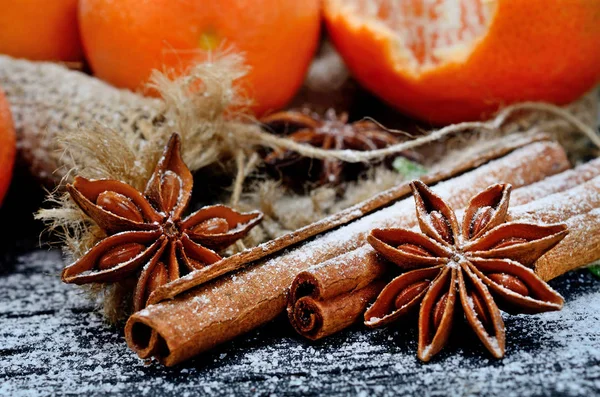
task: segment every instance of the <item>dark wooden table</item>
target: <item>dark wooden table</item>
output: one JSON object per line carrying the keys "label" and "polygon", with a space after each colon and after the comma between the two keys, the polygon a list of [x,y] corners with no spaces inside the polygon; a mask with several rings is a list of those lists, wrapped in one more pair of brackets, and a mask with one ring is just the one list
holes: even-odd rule
{"label": "dark wooden table", "polygon": [[349,395],[516,396],[600,396],[600,281],[585,269],[553,280],[550,284],[563,294],[567,302],[563,311],[533,316],[505,316],[508,340],[506,356],[502,361],[490,358],[468,327],[456,327],[449,346],[432,362],[423,365],[416,358],[416,324],[413,320],[408,326],[372,331],[357,327],[318,343],[309,343],[297,336],[284,318],[179,367],[165,368],[155,363],[143,363],[127,348],[121,330],[108,325],[81,289],[60,283],[59,274],[63,264],[59,250],[37,249],[40,226],[31,219],[31,213],[41,202],[41,193],[25,175],[20,174],[6,204],[0,212],[0,368],[0,395],[109,394],[180,396],[202,394],[233,395],[307,395],[326,394]]}

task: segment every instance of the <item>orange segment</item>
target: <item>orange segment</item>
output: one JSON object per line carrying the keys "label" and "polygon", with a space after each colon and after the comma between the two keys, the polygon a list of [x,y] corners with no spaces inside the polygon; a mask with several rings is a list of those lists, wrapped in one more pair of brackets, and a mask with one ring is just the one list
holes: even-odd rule
{"label": "orange segment", "polygon": [[402,111],[429,122],[440,124],[487,117],[501,106],[523,100],[539,100],[562,104],[572,101],[594,86],[600,79],[600,23],[600,1],[590,0],[325,0],[325,18],[330,36],[352,72],[362,85]]}
{"label": "orange segment", "polygon": [[417,75],[445,63],[464,61],[482,36],[486,33],[492,16],[496,8],[494,3],[475,0],[466,0],[451,2],[440,0],[429,1],[411,0],[396,2],[380,0],[340,3],[340,14],[348,16],[350,24],[355,28],[368,29],[373,26],[375,32],[389,41],[391,56],[400,70]]}

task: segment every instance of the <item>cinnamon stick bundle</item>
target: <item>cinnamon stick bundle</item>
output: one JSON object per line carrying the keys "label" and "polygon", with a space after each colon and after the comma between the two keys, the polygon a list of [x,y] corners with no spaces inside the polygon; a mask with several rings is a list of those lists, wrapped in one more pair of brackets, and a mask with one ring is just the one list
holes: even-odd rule
{"label": "cinnamon stick bundle", "polygon": [[293,327],[302,335],[311,340],[316,340],[337,332],[361,320],[367,305],[376,297],[388,281],[383,278],[388,271],[388,267],[378,256],[370,246],[365,245],[355,250],[312,267],[308,270],[298,274],[292,283],[289,295],[288,316]]}
{"label": "cinnamon stick bundle", "polygon": [[[143,358],[153,356],[168,366],[178,363],[268,322],[285,310],[289,286],[297,273],[307,269],[312,265],[322,262],[349,251],[364,244],[366,235],[375,227],[384,227],[394,224],[409,205],[410,200],[403,200],[313,240],[290,252],[267,260],[262,260],[250,267],[207,284],[198,286],[178,294],[172,299],[156,303],[131,316],[125,330],[128,345]],[[569,167],[564,151],[558,144],[547,142],[538,142],[516,150],[509,154],[434,187],[435,192],[455,202],[459,199],[466,203],[469,197],[495,181],[501,180],[517,186],[527,185],[559,172]]]}
{"label": "cinnamon stick bundle", "polygon": [[[380,260],[371,246],[367,245],[324,262],[298,274],[291,285],[287,312],[291,323],[298,333],[313,341],[340,331],[356,322],[362,322],[362,314],[386,284],[381,281],[388,269],[386,265]],[[600,196],[587,198],[586,194],[592,194],[594,185],[580,185],[600,175],[600,159],[595,159],[578,167],[544,179],[538,182],[515,190],[511,198],[511,203],[516,205],[529,203],[537,199],[532,205],[517,207],[511,213],[519,219],[550,223],[556,223],[577,216],[577,211],[582,212],[598,206]],[[594,239],[585,239],[590,246],[584,246],[589,257],[571,257],[568,264],[555,262],[553,256],[541,258],[536,268],[542,278],[549,279],[557,276],[561,272],[592,262],[594,254]],[[600,225],[590,225],[589,221],[573,226],[567,242],[557,248],[556,255],[563,255],[560,248],[581,240],[581,236],[576,233],[578,229],[587,229],[593,231]],[[413,209],[405,214],[394,227],[410,228],[416,226],[416,220]],[[581,205],[575,207],[567,195],[557,195],[553,194],[566,191],[582,199]],[[537,213],[542,214],[540,219],[533,219]],[[551,202],[553,206],[552,211],[548,208]]]}

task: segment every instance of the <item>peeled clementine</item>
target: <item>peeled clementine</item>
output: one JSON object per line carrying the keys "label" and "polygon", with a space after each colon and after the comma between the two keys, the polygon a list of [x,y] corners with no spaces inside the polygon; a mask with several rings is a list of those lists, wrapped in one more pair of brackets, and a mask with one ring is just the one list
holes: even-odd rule
{"label": "peeled clementine", "polygon": [[573,101],[600,81],[600,1],[594,0],[325,0],[324,10],[327,27],[334,43],[357,80],[365,87],[399,109],[415,117],[437,124],[484,118],[503,105],[525,100],[547,101],[561,105]]}
{"label": "peeled clementine", "polygon": [[79,9],[80,25],[85,52],[95,75],[117,86],[133,89],[142,89],[153,69],[173,68],[180,72],[192,62],[204,59],[212,52],[224,49],[243,52],[251,70],[241,83],[245,91],[255,102],[254,111],[259,114],[280,108],[292,97],[300,86],[318,42],[320,23],[320,0],[223,0],[215,1],[193,0],[158,0],[141,2],[137,0],[81,0]]}
{"label": "peeled clementine", "polygon": [[14,163],[16,148],[16,138],[9,106],[1,89],[0,90],[0,205],[10,184]]}
{"label": "peeled clementine", "polygon": [[14,0],[10,1],[2,1],[0,8],[0,53],[22,58],[37,60],[78,62],[83,60],[83,54],[79,38],[77,19],[77,0]]}

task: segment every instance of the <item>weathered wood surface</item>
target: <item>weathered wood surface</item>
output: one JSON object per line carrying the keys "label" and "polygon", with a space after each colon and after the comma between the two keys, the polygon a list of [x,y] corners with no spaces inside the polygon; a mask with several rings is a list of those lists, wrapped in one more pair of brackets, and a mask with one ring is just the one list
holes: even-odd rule
{"label": "weathered wood surface", "polygon": [[[284,318],[196,360],[175,368],[168,369],[156,364],[146,365],[127,348],[121,331],[105,324],[80,288],[60,283],[59,273],[63,266],[59,251],[35,250],[37,227],[28,217],[33,207],[13,195],[0,214],[0,332],[0,395],[110,394],[180,396],[210,393],[220,395],[312,395],[316,394],[363,395],[460,395],[544,396],[559,395],[586,396],[600,395],[600,281],[585,270],[572,273],[550,283],[564,295],[567,302],[563,311],[533,316],[505,316],[508,344],[504,360],[495,360],[488,355],[466,327],[456,327],[449,347],[429,364],[422,364],[416,358],[416,319],[408,327],[369,331],[358,327],[318,343],[309,343],[297,336]],[[15,227],[15,219],[22,221]]]}

